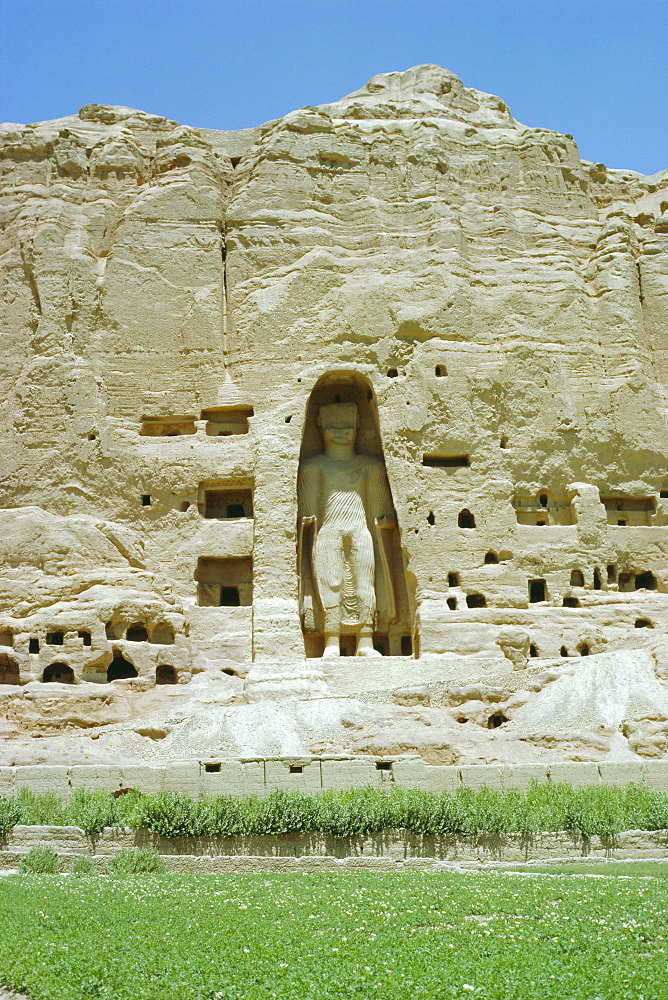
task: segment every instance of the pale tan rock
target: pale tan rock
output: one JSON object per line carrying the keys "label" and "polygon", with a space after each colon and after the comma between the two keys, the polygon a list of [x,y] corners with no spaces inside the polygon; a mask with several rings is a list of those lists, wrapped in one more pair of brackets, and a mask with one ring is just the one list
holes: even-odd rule
{"label": "pale tan rock", "polygon": [[[470,89],[441,66],[379,75],[343,100],[235,133],[197,129],[129,108],[91,105],[57,122],[0,126],[3,360],[0,417],[0,701],[3,762],[170,761],[220,755],[418,754],[432,763],[484,764],[665,758],[668,711],[668,170],[651,177],[582,161],[573,138],[516,123],[502,99]],[[339,656],[325,657],[324,615],[306,597],[297,500],[297,474],[324,451],[317,421],[321,407],[354,403],[359,417],[355,447],[361,468],[383,468],[392,500],[386,511],[365,510],[371,535],[383,513],[392,527],[374,542],[374,631],[360,617],[360,579],[347,549]]]}

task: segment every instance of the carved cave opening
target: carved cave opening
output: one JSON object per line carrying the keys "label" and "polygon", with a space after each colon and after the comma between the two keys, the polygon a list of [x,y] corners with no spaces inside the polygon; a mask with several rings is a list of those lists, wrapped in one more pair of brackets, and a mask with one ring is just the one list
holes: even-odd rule
{"label": "carved cave opening", "polygon": [[521,495],[516,495],[512,502],[515,511],[518,524],[538,526],[562,526],[575,524],[576,520],[574,510],[570,501],[564,492],[553,494],[550,490],[542,489],[535,496]]}
{"label": "carved cave opening", "polygon": [[252,558],[248,557],[233,558],[199,557],[194,577],[198,584],[198,605],[208,607],[250,607],[252,603],[252,581],[253,577]]}
{"label": "carved cave opening", "polygon": [[55,682],[73,684],[74,682],[74,674],[72,668],[66,664],[61,662],[56,662],[51,664],[44,670],[42,678],[43,683],[51,683]]}
{"label": "carved cave opening", "polygon": [[107,678],[108,682],[120,679],[130,679],[138,676],[138,672],[132,663],[121,655],[120,652],[115,651],[115,656],[107,670]]}
{"label": "carved cave opening", "polygon": [[463,509],[458,516],[458,527],[468,529],[472,529],[476,527],[475,516],[467,509]]}
{"label": "carved cave opening", "polygon": [[203,493],[203,501],[198,506],[205,519],[230,520],[253,517],[252,488],[235,486],[228,488],[204,488]]}
{"label": "carved cave opening", "polygon": [[156,685],[173,685],[177,683],[177,675],[173,665],[161,664],[156,667]]}
{"label": "carved cave opening", "polygon": [[600,501],[606,509],[607,520],[609,524],[620,526],[648,526],[652,524],[656,506],[655,497],[609,497],[601,496]]}
{"label": "carved cave opening", "polygon": [[0,653],[0,684],[13,685],[18,685],[20,682],[20,675],[18,663],[11,657],[4,653]]}
{"label": "carved cave opening", "polygon": [[126,634],[126,640],[134,642],[148,642],[148,632],[145,626],[140,623],[135,623],[128,627]]}
{"label": "carved cave opening", "polygon": [[174,644],[174,633],[172,628],[169,624],[162,622],[158,622],[154,627],[150,636],[150,642],[154,644],[165,645],[169,645]]}
{"label": "carved cave opening", "polygon": [[319,378],[309,397],[303,429],[298,478],[299,503],[297,557],[300,614],[307,658],[325,655],[412,655],[414,600],[412,577],[407,572],[406,559],[385,461],[377,407],[372,387],[366,376],[354,371],[333,371]]}
{"label": "carved cave opening", "polygon": [[140,436],[147,437],[173,437],[185,435],[192,435],[196,434],[195,417],[191,415],[184,415],[164,418],[157,417],[143,416],[140,432]]}
{"label": "carved cave opening", "polygon": [[468,608],[476,609],[477,608],[485,608],[487,605],[485,595],[478,593],[466,595],[466,603]]}
{"label": "carved cave opening", "polygon": [[249,418],[255,414],[252,405],[241,404],[224,407],[201,410],[201,419],[206,421],[205,430],[207,436],[223,437],[249,433]]}

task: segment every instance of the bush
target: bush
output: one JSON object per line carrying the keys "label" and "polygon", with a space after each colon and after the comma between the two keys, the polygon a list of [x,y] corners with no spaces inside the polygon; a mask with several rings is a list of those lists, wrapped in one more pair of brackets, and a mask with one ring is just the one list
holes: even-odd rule
{"label": "bush", "polygon": [[86,876],[94,874],[97,872],[96,866],[91,858],[85,855],[74,858],[71,863],[69,871],[71,875],[78,876]]}
{"label": "bush", "polygon": [[296,832],[306,832],[317,829],[317,802],[316,797],[299,792],[288,792],[281,790],[275,790],[266,798],[256,802],[254,810],[248,815],[246,825],[248,833],[260,835],[282,834]]}
{"label": "bush", "polygon": [[654,830],[668,828],[668,795],[643,784],[631,784],[625,790],[624,801],[627,829]]}
{"label": "bush", "polygon": [[96,837],[105,827],[117,825],[118,812],[114,798],[105,791],[77,788],[67,806],[66,811],[67,818],[71,824],[80,827],[89,837]]}
{"label": "bush", "polygon": [[27,788],[22,788],[15,800],[19,810],[19,816],[17,823],[25,825],[51,825],[58,826],[69,825],[66,811],[61,802],[55,794],[49,794],[37,796]]}
{"label": "bush", "polygon": [[30,850],[21,860],[19,870],[23,874],[58,874],[60,871],[60,864],[58,856],[53,849],[47,846],[38,846]]}
{"label": "bush", "polygon": [[573,789],[570,785],[532,782],[527,792],[461,788],[455,794],[389,787],[323,792],[314,795],[277,790],[265,798],[202,795],[197,801],[177,792],[143,795],[134,790],[116,799],[107,792],[78,789],[66,807],[53,795],[37,796],[25,789],[14,799],[0,798],[0,837],[18,822],[30,825],[77,825],[93,838],[109,825],[151,830],[165,837],[260,835],[319,832],[338,837],[373,835],[389,829],[401,829],[416,835],[534,834],[539,832],[568,831],[586,836],[610,836],[627,829],[668,829],[668,794],[638,783],[623,789],[600,786]]}
{"label": "bush", "polygon": [[155,832],[164,837],[189,837],[198,836],[208,832],[198,809],[198,803],[180,793],[163,792],[146,796],[141,805],[141,810],[143,825],[148,829]]}
{"label": "bush", "polygon": [[155,851],[149,848],[137,850],[123,849],[109,859],[107,863],[107,869],[110,875],[121,876],[149,873],[163,873],[166,869],[163,860]]}
{"label": "bush", "polygon": [[20,810],[16,800],[8,799],[4,796],[0,796],[0,837],[4,837],[14,825],[20,822]]}

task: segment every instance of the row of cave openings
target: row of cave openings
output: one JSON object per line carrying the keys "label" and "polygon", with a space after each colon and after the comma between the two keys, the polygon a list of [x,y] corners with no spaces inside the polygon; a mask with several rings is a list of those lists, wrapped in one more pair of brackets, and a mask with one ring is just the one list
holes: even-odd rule
{"label": "row of cave openings", "polygon": [[[144,624],[139,622],[126,627],[119,623],[110,622],[105,625],[106,639],[122,639],[124,631],[126,640],[134,642],[148,642],[159,645],[174,645],[174,632],[171,626],[165,622],[161,622],[149,628]],[[46,633],[45,642],[47,646],[63,646],[68,639],[75,638],[82,642],[84,647],[90,647],[92,643],[92,636],[89,630],[79,630],[75,633],[67,633],[59,629]],[[14,635],[10,629],[1,629],[0,634],[0,646],[14,647]],[[28,653],[37,655],[40,651],[40,639],[34,636],[29,639]]]}
{"label": "row of cave openings", "polygon": [[[253,492],[252,485],[240,486],[236,484],[229,486],[222,484],[211,487],[200,484],[198,491],[198,501],[196,505],[202,517],[215,520],[238,520],[248,518],[253,518]],[[154,494],[141,494],[141,504],[144,508],[154,506]],[[187,512],[194,504],[189,500],[178,501],[178,508],[181,513]]]}
{"label": "row of cave openings", "polygon": [[[117,680],[137,678],[138,673],[134,665],[117,650],[105,673],[106,683]],[[65,662],[57,661],[50,664],[44,669],[40,680],[44,683],[56,683],[75,684],[74,670]],[[12,657],[5,653],[0,653],[0,684],[17,685],[21,683],[20,670],[17,662]],[[155,685],[168,685],[177,684],[178,678],[175,668],[170,664],[161,664],[156,667],[155,678]]]}
{"label": "row of cave openings", "polygon": [[[518,524],[533,526],[573,525],[577,522],[572,504],[566,497],[555,499],[549,492],[539,492],[534,498],[516,497],[512,501]],[[607,521],[611,525],[626,527],[653,526],[653,518],[656,511],[656,501],[654,497],[639,498],[601,497],[600,501],[606,510]],[[469,455],[443,455],[434,453],[423,455],[423,465],[428,467],[445,468],[466,467],[470,465]],[[467,507],[458,513],[457,524],[460,529],[476,529],[476,517]],[[437,522],[434,512],[430,510],[427,520],[431,526]],[[659,496],[663,499],[668,498],[668,491],[661,491]]]}
{"label": "row of cave openings", "polygon": [[[607,568],[608,583],[613,586],[616,582],[620,591],[629,592],[635,590],[656,591],[657,583],[654,574],[650,572],[617,574],[617,567],[610,564]],[[530,604],[547,602],[549,598],[546,580],[541,578],[528,580],[528,600]],[[470,593],[465,596],[466,607],[474,609],[487,607],[486,595],[479,593]],[[584,574],[578,569],[571,571],[570,584],[571,588],[585,588]],[[581,606],[580,599],[572,594],[563,597],[562,607],[577,608]],[[448,587],[460,588],[459,574],[451,571],[448,575]],[[597,568],[593,575],[593,590],[602,589],[601,574]],[[446,600],[448,608],[453,611],[458,610],[458,598],[450,595]],[[491,551],[485,557],[485,563],[499,563],[499,558]],[[650,627],[654,627],[648,620],[642,619]],[[636,627],[641,627],[636,621]]]}
{"label": "row of cave openings", "polygon": [[199,421],[194,414],[176,415],[165,417],[142,416],[140,436],[151,438],[170,438],[197,434],[198,425],[203,426],[206,436],[217,438],[249,433],[249,418],[254,415],[253,406],[244,404],[205,409],[201,411]]}
{"label": "row of cave openings", "polygon": [[[575,647],[575,654],[582,656],[588,656],[594,652],[591,641],[581,640]],[[537,644],[532,642],[529,647],[529,658],[538,658],[542,656],[552,657],[554,653],[541,652]],[[654,628],[653,622],[646,618],[637,618],[634,624],[636,628]],[[565,658],[574,655],[564,643],[559,647],[559,656]]]}

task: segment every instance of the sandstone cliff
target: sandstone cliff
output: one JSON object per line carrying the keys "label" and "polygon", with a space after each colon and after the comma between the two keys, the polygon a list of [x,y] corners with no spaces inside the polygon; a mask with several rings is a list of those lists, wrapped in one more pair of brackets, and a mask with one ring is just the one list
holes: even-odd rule
{"label": "sandstone cliff", "polygon": [[[0,685],[6,760],[136,758],[284,752],[420,753],[431,762],[601,758],[611,753],[664,757],[668,744],[668,661],[663,639],[668,623],[668,170],[652,177],[581,161],[574,138],[516,122],[501,99],[470,89],[439,66],[381,75],[338,103],[304,110],[236,134],[193,128],[133,109],[92,105],[58,122],[0,126],[2,297],[1,418]],[[313,400],[343,388],[370,409],[380,437],[362,444],[386,463],[398,524],[391,570],[401,582],[399,622],[375,637],[383,659],[323,661],[317,633],[304,635],[298,605],[296,478],[300,458],[316,445]]]}

